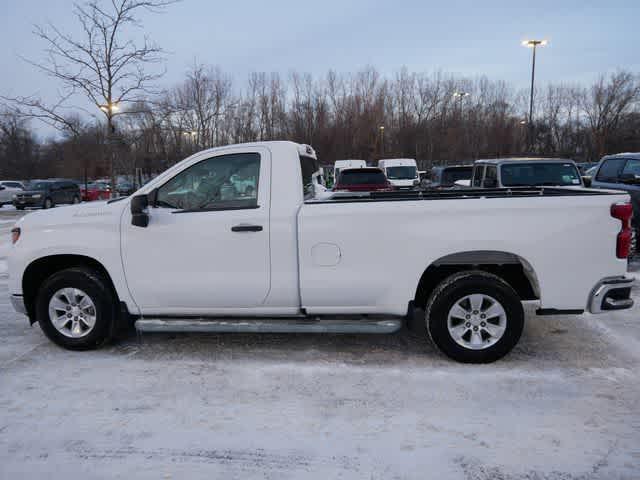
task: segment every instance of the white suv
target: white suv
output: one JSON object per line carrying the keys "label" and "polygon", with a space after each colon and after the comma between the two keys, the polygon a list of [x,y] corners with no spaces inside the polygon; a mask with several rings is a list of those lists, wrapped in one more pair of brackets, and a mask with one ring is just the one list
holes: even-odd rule
{"label": "white suv", "polygon": [[8,180],[4,181],[0,181],[0,208],[5,204],[12,204],[13,197],[16,193],[24,190],[24,185],[18,181],[13,181]]}

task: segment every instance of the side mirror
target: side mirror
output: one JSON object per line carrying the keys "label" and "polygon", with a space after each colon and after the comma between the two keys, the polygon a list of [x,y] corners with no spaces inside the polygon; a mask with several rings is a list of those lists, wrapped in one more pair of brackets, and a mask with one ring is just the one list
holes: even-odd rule
{"label": "side mirror", "polygon": [[132,198],[130,206],[132,217],[131,222],[134,226],[146,228],[149,223],[149,215],[147,211],[148,205],[149,203],[147,195],[138,195]]}
{"label": "side mirror", "polygon": [[585,187],[591,187],[592,177],[588,176],[582,176],[582,180]]}

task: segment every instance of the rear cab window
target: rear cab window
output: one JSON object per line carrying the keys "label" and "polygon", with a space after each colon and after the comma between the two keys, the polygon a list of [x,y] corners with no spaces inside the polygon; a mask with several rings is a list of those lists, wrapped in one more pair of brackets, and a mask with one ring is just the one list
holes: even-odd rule
{"label": "rear cab window", "polygon": [[506,187],[513,186],[578,186],[582,185],[579,173],[575,164],[568,162],[530,162],[526,163],[508,163],[501,166],[501,175],[502,185]]}
{"label": "rear cab window", "polygon": [[319,164],[318,160],[312,157],[300,155],[299,157],[301,169],[301,176],[304,200],[312,199],[314,196],[313,175],[319,171]]}
{"label": "rear cab window", "polygon": [[339,177],[338,183],[344,185],[368,185],[378,184],[383,185],[387,183],[387,179],[384,173],[379,169],[352,169],[348,170],[344,170]]}

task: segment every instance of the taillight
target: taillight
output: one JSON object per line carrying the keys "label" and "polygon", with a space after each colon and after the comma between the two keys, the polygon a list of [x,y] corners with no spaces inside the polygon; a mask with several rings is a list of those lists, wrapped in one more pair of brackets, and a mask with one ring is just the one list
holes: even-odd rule
{"label": "taillight", "polygon": [[629,255],[632,237],[631,220],[633,213],[632,205],[629,203],[618,203],[611,206],[611,216],[620,220],[622,225],[617,237],[616,250],[616,254],[617,258],[626,259]]}
{"label": "taillight", "polygon": [[11,239],[13,244],[15,244],[18,240],[20,238],[21,230],[19,227],[16,227],[11,230]]}

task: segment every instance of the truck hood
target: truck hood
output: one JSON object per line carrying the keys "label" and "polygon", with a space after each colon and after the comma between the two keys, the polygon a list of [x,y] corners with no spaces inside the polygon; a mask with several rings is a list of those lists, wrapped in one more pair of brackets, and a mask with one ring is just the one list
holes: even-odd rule
{"label": "truck hood", "polygon": [[71,225],[100,224],[118,224],[120,219],[121,213],[128,204],[128,202],[124,201],[109,203],[105,201],[59,207],[52,209],[35,211],[30,213],[19,220],[16,225],[28,229],[40,229],[49,227],[58,228]]}

